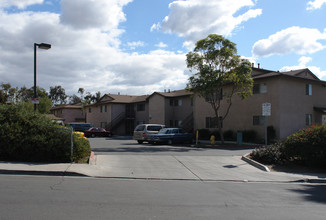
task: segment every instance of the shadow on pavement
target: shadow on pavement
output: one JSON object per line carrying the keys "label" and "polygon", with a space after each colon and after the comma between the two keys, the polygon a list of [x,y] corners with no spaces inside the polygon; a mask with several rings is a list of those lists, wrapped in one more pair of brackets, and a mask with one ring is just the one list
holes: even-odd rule
{"label": "shadow on pavement", "polygon": [[92,151],[97,152],[122,152],[127,153],[125,152],[134,153],[141,153],[148,152],[146,153],[165,152],[178,152],[203,151],[204,149],[197,148],[193,148],[180,146],[168,146],[170,147],[163,146],[150,146],[152,145],[144,146],[140,145],[136,147],[135,146],[131,147],[132,146],[128,147],[110,148],[98,148],[92,149]]}
{"label": "shadow on pavement", "polygon": [[296,192],[302,194],[303,198],[306,200],[319,203],[323,203],[326,204],[326,185],[306,185],[304,189],[291,189],[291,191]]}

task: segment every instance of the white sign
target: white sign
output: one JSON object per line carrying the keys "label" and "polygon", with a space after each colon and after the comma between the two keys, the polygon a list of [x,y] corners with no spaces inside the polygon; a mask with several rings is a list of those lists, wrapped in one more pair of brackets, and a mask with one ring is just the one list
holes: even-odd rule
{"label": "white sign", "polygon": [[32,98],[32,103],[35,104],[39,104],[39,98]]}
{"label": "white sign", "polygon": [[262,106],[262,115],[265,116],[271,116],[271,103],[263,103]]}

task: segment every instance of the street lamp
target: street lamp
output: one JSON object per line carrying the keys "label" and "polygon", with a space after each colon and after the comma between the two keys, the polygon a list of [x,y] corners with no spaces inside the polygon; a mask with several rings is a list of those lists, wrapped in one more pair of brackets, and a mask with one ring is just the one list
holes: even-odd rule
{"label": "street lamp", "polygon": [[[34,43],[34,99],[38,98],[37,97],[36,80],[36,49],[37,47],[41,49],[45,49],[47,50],[51,48],[51,44],[42,43],[40,44]],[[36,100],[34,100],[34,113],[36,113]]]}

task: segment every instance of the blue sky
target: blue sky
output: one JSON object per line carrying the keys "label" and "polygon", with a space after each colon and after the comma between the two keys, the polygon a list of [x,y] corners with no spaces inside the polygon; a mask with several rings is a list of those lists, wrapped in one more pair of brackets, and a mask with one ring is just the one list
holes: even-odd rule
{"label": "blue sky", "polygon": [[265,69],[280,71],[308,68],[322,80],[326,80],[326,0],[209,0],[155,0],[0,0],[0,83],[10,83],[15,87],[31,87],[33,83],[33,44],[43,42],[52,44],[52,48],[48,51],[37,49],[38,85],[48,90],[51,86],[60,85],[65,88],[68,95],[76,93],[81,87],[90,92],[115,93],[134,95],[149,94],[155,91],[184,89],[191,72],[186,68],[185,55],[194,48],[195,42],[212,34],[220,34],[237,44],[238,54]]}

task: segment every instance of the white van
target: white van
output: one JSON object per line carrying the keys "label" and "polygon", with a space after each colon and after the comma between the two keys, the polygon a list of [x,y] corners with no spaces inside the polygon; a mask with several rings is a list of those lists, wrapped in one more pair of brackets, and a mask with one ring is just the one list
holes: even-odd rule
{"label": "white van", "polygon": [[147,143],[149,139],[149,135],[153,134],[157,134],[159,130],[160,130],[165,127],[165,125],[157,124],[141,124],[137,126],[136,127],[133,133],[133,139],[138,141],[139,144],[141,144],[145,141],[147,141]]}

